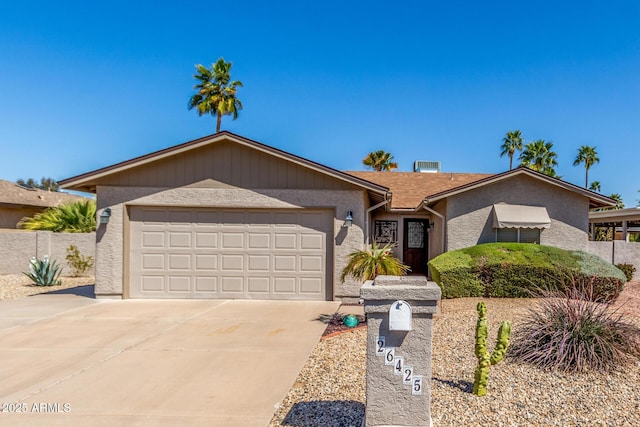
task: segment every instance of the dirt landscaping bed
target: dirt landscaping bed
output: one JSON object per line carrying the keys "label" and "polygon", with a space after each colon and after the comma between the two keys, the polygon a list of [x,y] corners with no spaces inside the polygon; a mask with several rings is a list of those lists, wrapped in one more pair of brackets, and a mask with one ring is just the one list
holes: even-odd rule
{"label": "dirt landscaping bed", "polygon": [[95,280],[93,276],[71,277],[61,276],[61,286],[39,286],[33,285],[31,280],[24,275],[11,274],[9,275],[0,275],[0,301],[16,299],[38,294],[51,292],[81,286],[94,284]]}

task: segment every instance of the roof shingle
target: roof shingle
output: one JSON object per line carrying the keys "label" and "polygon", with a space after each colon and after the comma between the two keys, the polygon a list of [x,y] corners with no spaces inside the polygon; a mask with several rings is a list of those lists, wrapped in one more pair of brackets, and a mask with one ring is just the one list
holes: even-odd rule
{"label": "roof shingle", "polygon": [[86,198],[61,192],[51,192],[38,189],[31,189],[20,186],[10,181],[0,180],[0,205],[6,206],[27,207],[40,207],[44,208],[49,207],[56,206],[62,203],[81,200],[88,200]]}
{"label": "roof shingle", "polygon": [[389,188],[392,193],[392,199],[391,208],[395,209],[412,208],[418,207],[423,200],[429,196],[493,176],[495,174],[465,173],[430,173],[408,172],[382,172],[360,171],[347,171],[347,173],[354,176]]}

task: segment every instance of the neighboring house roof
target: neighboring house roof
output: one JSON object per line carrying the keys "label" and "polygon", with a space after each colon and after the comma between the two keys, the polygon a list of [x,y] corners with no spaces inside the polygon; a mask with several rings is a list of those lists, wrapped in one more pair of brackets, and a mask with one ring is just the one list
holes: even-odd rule
{"label": "neighboring house roof", "polygon": [[61,192],[48,191],[22,186],[10,181],[0,180],[0,206],[17,208],[32,207],[46,208],[73,201],[86,200],[86,198]]}
{"label": "neighboring house roof", "polygon": [[187,151],[196,149],[203,146],[223,141],[232,141],[289,161],[335,178],[367,189],[376,201],[385,199],[389,189],[383,185],[366,180],[340,171],[267,145],[226,131],[222,131],[217,133],[170,147],[83,174],[60,181],[59,184],[64,188],[95,192],[95,181],[103,177],[114,174]]}
{"label": "neighboring house roof", "polygon": [[636,208],[616,209],[612,209],[597,211],[593,211],[589,212],[589,221],[594,224],[601,225],[621,225],[623,221],[627,222],[628,226],[640,226],[640,207],[634,207]]}
{"label": "neighboring house roof", "polygon": [[466,173],[430,173],[408,172],[382,172],[360,171],[348,171],[347,173],[356,177],[382,185],[390,189],[392,196],[391,209],[415,209],[422,203],[424,199],[430,195],[454,188],[477,181],[481,179],[494,176],[490,174]]}

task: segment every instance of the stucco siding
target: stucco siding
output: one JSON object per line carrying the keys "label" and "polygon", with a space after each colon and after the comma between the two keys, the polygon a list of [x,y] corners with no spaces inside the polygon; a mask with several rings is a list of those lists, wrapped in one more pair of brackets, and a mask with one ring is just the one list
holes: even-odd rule
{"label": "stucco siding", "polygon": [[[125,289],[125,277],[127,277],[127,223],[128,206],[165,206],[221,208],[276,209],[327,208],[333,209],[335,213],[333,232],[333,259],[328,258],[333,264],[333,297],[338,298],[348,296],[357,298],[361,284],[350,281],[342,284],[339,279],[342,268],[346,265],[348,254],[354,250],[363,248],[364,236],[363,227],[366,208],[366,192],[360,191],[304,190],[217,188],[165,188],[100,186],[97,190],[99,212],[106,207],[113,209],[109,224],[100,226],[97,232],[96,296],[122,296]],[[354,221],[352,227],[343,227],[344,219],[348,210],[353,212]]]}
{"label": "stucco siding", "polygon": [[496,231],[493,227],[492,204],[503,203],[546,207],[551,221],[551,227],[542,231],[540,243],[565,249],[576,250],[586,250],[588,243],[588,198],[575,193],[526,176],[516,176],[511,179],[502,181],[449,197],[447,205],[447,230],[448,250],[454,250],[483,243],[495,242]]}
{"label": "stucco siding", "polygon": [[614,241],[588,241],[588,252],[599,256],[609,262],[615,264],[624,263],[633,264],[637,271],[634,274],[634,279],[640,278],[640,242],[628,242],[618,240]]}
{"label": "stucco siding", "polygon": [[42,211],[45,208],[16,208],[0,207],[0,229],[18,229],[17,225],[20,220],[25,217],[31,217],[37,213]]}

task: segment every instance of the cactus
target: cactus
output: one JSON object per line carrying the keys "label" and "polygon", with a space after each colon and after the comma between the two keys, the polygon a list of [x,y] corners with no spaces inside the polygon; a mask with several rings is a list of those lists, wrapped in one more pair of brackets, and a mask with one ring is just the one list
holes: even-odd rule
{"label": "cactus", "polygon": [[478,359],[478,366],[475,371],[475,376],[474,385],[472,393],[478,396],[482,396],[486,395],[486,388],[488,381],[490,366],[498,363],[503,359],[509,344],[511,325],[510,321],[503,321],[499,328],[496,346],[492,353],[487,353],[487,322],[486,317],[487,309],[485,303],[481,302],[477,304],[478,320],[476,325],[475,346],[475,354]]}

